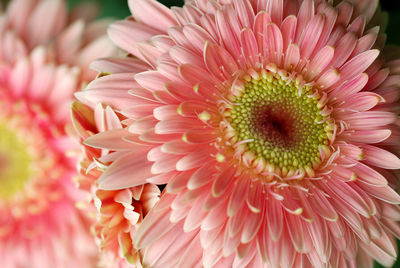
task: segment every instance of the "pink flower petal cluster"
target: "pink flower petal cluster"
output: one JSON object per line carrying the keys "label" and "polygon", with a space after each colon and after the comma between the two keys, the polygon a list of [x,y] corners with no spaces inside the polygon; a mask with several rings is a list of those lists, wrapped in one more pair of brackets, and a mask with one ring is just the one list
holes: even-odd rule
{"label": "pink flower petal cluster", "polygon": [[392,265],[397,256],[395,237],[400,237],[400,197],[397,193],[399,161],[399,127],[398,120],[399,82],[398,53],[395,48],[384,48],[383,17],[375,0],[328,1],[322,0],[253,0],[187,1],[183,7],[169,9],[154,0],[129,0],[132,17],[110,25],[109,36],[118,46],[128,52],[127,57],[96,60],[92,66],[103,74],[75,96],[95,112],[105,106],[104,116],[91,118],[100,126],[110,117],[115,127],[91,129],[89,124],[82,128],[97,134],[88,136],[84,143],[103,152],[93,163],[103,172],[97,183],[100,190],[118,191],[150,183],[167,185],[159,201],[135,231],[134,247],[140,250],[143,266],[153,267],[373,267],[373,259],[386,266]]}
{"label": "pink flower petal cluster", "polygon": [[[100,262],[100,266],[113,268],[118,267],[122,268],[127,267],[141,267],[140,254],[133,244],[133,238],[140,223],[154,205],[159,199],[160,191],[158,187],[152,184],[146,184],[124,189],[111,191],[98,189],[96,182],[99,178],[107,165],[109,160],[101,158],[120,153],[112,152],[84,145],[84,151],[83,158],[80,163],[81,176],[76,177],[80,189],[87,191],[93,194],[92,205],[96,205],[98,219],[93,228],[98,245],[102,252],[102,258]],[[107,130],[117,130],[122,128],[120,121],[120,117],[108,106],[104,108],[101,104],[97,105],[94,109],[79,103],[73,103],[72,110],[73,121],[76,132],[82,141],[100,132]],[[97,167],[91,162],[96,159]]]}
{"label": "pink flower petal cluster", "polygon": [[76,165],[77,157],[72,155],[73,151],[78,149],[77,144],[70,139],[67,131],[71,124],[69,108],[74,92],[78,90],[97,74],[93,71],[88,69],[89,63],[98,56],[111,56],[115,54],[115,48],[105,35],[106,21],[90,22],[91,18],[81,16],[79,9],[68,14],[66,3],[60,0],[12,0],[0,12],[0,255],[0,267],[9,268],[32,268],[92,267],[97,260],[97,250],[89,230],[92,220],[76,207],[76,202],[86,200],[86,194],[77,190],[72,180],[76,173]]}

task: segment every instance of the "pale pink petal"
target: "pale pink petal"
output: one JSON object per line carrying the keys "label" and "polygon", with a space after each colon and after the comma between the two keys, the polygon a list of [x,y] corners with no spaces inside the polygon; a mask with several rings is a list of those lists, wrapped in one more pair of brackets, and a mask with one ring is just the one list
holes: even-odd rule
{"label": "pale pink petal", "polygon": [[387,169],[399,169],[400,167],[400,159],[395,155],[385,150],[375,146],[369,145],[364,145],[362,146],[364,158],[363,159],[364,162],[370,165]]}
{"label": "pale pink petal", "polygon": [[380,53],[379,50],[368,50],[356,56],[346,63],[340,68],[341,78],[344,80],[359,74],[363,72],[373,63]]}
{"label": "pale pink petal", "polygon": [[[160,3],[154,0],[129,0],[128,3],[131,11],[133,15],[136,20],[142,23],[150,26],[161,31],[165,31],[168,27],[173,26],[176,22],[171,11],[166,7]],[[155,17],[158,20],[154,20]]]}
{"label": "pale pink petal", "polygon": [[100,178],[98,182],[100,189],[114,190],[137,186],[146,182],[146,178],[151,176],[151,164],[144,165],[142,164],[146,159],[146,154],[144,154],[144,149],[140,150],[136,150],[136,153],[128,154],[112,163],[107,170]]}

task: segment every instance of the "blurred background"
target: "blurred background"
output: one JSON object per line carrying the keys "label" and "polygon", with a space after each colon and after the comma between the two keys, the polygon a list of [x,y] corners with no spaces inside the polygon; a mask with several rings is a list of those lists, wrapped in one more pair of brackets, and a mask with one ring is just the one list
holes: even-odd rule
{"label": "blurred background", "polygon": [[[101,6],[99,17],[110,17],[116,19],[122,19],[130,15],[129,8],[128,10],[127,0],[68,0],[69,6],[72,7],[79,3],[86,2],[93,2],[97,3]],[[389,22],[387,30],[388,39],[388,44],[395,45],[400,45],[400,0],[380,0],[382,9],[389,13]],[[182,0],[158,0],[162,3],[167,6],[182,6],[184,1]],[[393,267],[394,268],[400,268],[400,257]],[[382,268],[384,267],[376,263],[375,268]],[[400,244],[398,240],[398,244],[400,248]]]}

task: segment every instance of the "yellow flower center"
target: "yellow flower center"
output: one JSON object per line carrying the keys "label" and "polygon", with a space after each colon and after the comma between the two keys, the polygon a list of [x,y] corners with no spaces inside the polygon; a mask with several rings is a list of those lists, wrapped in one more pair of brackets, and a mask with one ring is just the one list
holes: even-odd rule
{"label": "yellow flower center", "polygon": [[297,171],[312,174],[312,170],[321,163],[321,150],[328,151],[329,140],[332,130],[332,124],[329,119],[329,115],[326,111],[323,98],[312,86],[302,85],[294,79],[283,78],[279,74],[263,70],[260,74],[251,76],[246,75],[243,80],[243,84],[229,98],[231,104],[225,105],[224,116],[229,125],[224,132],[228,132],[225,136],[230,137],[240,155],[257,164],[264,170],[281,176],[292,175]]}
{"label": "yellow flower center", "polygon": [[[14,130],[10,128],[8,124],[0,121],[0,195],[0,199],[7,199],[13,196],[14,194],[23,189],[26,182],[32,174],[31,164],[32,160],[31,156],[28,151],[28,147],[21,136]],[[25,134],[29,136],[29,133]]]}

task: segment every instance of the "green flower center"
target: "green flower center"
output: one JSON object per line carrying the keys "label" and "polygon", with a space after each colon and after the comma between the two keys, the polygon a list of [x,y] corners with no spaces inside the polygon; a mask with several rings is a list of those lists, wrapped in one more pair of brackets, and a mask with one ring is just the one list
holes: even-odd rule
{"label": "green flower center", "polygon": [[30,177],[32,172],[31,167],[31,156],[28,151],[28,147],[19,135],[5,123],[0,121],[0,195],[0,199],[7,199],[13,196],[14,194],[23,189],[26,182]]}
{"label": "green flower center", "polygon": [[284,79],[278,74],[265,72],[257,78],[246,76],[240,91],[231,99],[232,105],[228,108],[227,119],[234,131],[236,143],[245,147],[246,151],[250,151],[255,159],[263,159],[267,170],[280,174],[286,174],[290,171],[302,170],[307,172],[321,163],[321,148],[327,148],[331,126],[328,122],[328,116],[324,112],[324,105],[321,101],[319,94],[312,87],[307,85],[301,86],[293,80]]}

